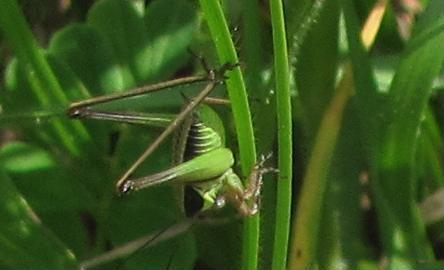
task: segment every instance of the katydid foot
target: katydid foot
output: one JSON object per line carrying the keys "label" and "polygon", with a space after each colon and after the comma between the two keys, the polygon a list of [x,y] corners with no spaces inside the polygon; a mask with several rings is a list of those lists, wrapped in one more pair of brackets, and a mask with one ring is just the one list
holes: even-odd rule
{"label": "katydid foot", "polygon": [[246,188],[244,188],[237,183],[237,181],[232,181],[228,180],[228,187],[226,192],[216,198],[216,207],[219,205],[224,205],[226,200],[230,202],[238,209],[239,213],[243,216],[251,216],[255,215],[258,211],[260,207],[260,195],[263,182],[263,176],[268,173],[272,172],[275,173],[279,172],[279,170],[273,167],[266,167],[265,164],[266,161],[271,158],[272,154],[271,152],[267,155],[261,155],[260,159],[254,166],[248,177],[248,184]]}

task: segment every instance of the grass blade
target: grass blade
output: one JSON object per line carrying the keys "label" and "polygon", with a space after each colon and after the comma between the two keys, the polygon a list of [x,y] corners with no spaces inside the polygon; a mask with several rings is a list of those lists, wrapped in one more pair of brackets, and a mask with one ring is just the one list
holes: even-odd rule
{"label": "grass blade", "polygon": [[[238,137],[241,164],[243,174],[247,176],[256,160],[256,152],[254,142],[254,137],[251,118],[244,81],[239,68],[235,68],[229,75],[229,79],[225,80],[229,95]],[[219,59],[222,64],[229,63],[238,63],[237,55],[220,3],[213,0],[199,0],[210,30],[212,38],[215,44]],[[243,243],[242,268],[248,270],[252,270],[257,268],[259,247],[259,214],[245,220],[243,238]]]}
{"label": "grass blade", "polygon": [[271,0],[270,3],[273,33],[274,60],[277,100],[278,135],[279,155],[279,179],[277,189],[276,216],[274,246],[273,252],[272,269],[286,269],[286,264],[288,248],[288,242],[290,226],[292,173],[292,127],[289,70],[288,56],[283,7],[282,0]]}

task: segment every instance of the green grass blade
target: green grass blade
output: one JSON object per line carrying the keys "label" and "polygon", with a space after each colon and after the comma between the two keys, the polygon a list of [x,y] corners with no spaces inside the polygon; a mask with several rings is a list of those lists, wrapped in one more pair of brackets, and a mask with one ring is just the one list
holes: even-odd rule
{"label": "green grass blade", "polygon": [[277,189],[277,194],[275,232],[272,269],[286,269],[286,265],[290,224],[291,204],[292,164],[292,130],[291,107],[289,75],[289,68],[284,18],[283,5],[281,0],[271,0],[270,5],[273,31],[274,63],[276,84],[277,102],[278,134],[279,156],[279,177]]}
{"label": "green grass blade", "polygon": [[[252,167],[256,160],[256,152],[254,142],[254,137],[251,118],[244,81],[239,68],[235,68],[229,75],[229,79],[226,80],[226,83],[232,107],[235,124],[237,128],[237,133],[240,151],[240,156],[243,175],[248,175]],[[222,64],[229,63],[239,63],[234,45],[231,39],[231,36],[219,2],[212,0],[199,0],[210,30],[212,38],[215,44],[219,59]],[[245,220],[244,226],[243,243],[242,268],[248,270],[252,270],[257,268],[259,247],[259,214]]]}
{"label": "green grass blade", "polygon": [[[0,11],[0,27],[3,31],[7,40],[16,54],[19,61],[24,64],[33,93],[41,105],[45,109],[50,108],[55,104],[68,104],[68,101],[50,67],[41,51],[28,26],[22,13],[15,0],[8,0],[3,2]],[[88,142],[90,136],[80,123],[63,123],[62,121],[56,120],[51,124],[53,129],[61,142],[67,150],[75,156],[79,156],[84,149],[78,144],[76,140],[71,140],[71,135],[76,134]]]}
{"label": "green grass blade", "polygon": [[298,49],[302,53],[296,57],[298,61],[292,61],[294,75],[298,91],[298,97],[300,100],[300,108],[294,108],[295,111],[300,110],[303,116],[302,121],[306,143],[311,147],[324,112],[334,94],[335,82],[337,74],[338,64],[338,49],[337,49],[339,10],[337,1],[330,1],[325,6],[318,18],[317,22],[311,29]]}
{"label": "green grass blade", "polygon": [[397,70],[390,89],[388,103],[380,103],[375,97],[376,87],[371,77],[370,65],[357,42],[358,38],[357,29],[359,24],[350,2],[343,1],[344,12],[347,26],[347,32],[354,68],[354,78],[361,110],[362,121],[367,125],[363,134],[369,148],[368,156],[369,161],[372,165],[372,184],[385,256],[387,256],[390,269],[419,269],[418,261],[427,261],[432,259],[428,242],[425,236],[424,225],[419,216],[415,200],[415,192],[416,186],[415,172],[416,168],[414,158],[421,119],[431,92],[430,88],[432,80],[437,76],[442,64],[444,51],[442,5],[437,1],[431,2],[426,12],[422,16],[402,58]]}
{"label": "green grass blade", "polygon": [[[302,50],[301,46],[302,46],[305,41],[307,35],[314,24],[316,23],[325,2],[325,0],[303,0],[301,1],[292,1],[288,3],[287,7],[287,19],[289,27],[288,28],[288,34],[290,42],[290,59],[293,66],[298,62],[299,55]],[[332,16],[333,19],[335,16]]]}
{"label": "green grass blade", "polygon": [[290,269],[295,270],[299,270],[312,269],[319,240],[318,237],[321,219],[321,211],[324,198],[324,193],[327,186],[327,173],[330,166],[339,133],[342,123],[343,113],[353,88],[350,77],[343,80],[343,84],[339,86],[337,91],[325,113],[320,125],[318,133],[316,137],[307,168],[304,176],[302,189],[298,204],[297,213],[297,218],[294,224],[294,239],[292,245]]}
{"label": "green grass blade", "polygon": [[419,128],[432,91],[431,85],[434,78],[439,74],[444,58],[444,10],[442,4],[437,1],[432,1],[422,16],[409,42],[393,79],[389,93],[389,100],[387,112],[390,123],[385,131],[380,150],[376,160],[378,173],[375,184],[381,211],[380,225],[383,235],[383,239],[391,269],[407,268],[418,269],[417,261],[432,261],[434,256],[426,237],[424,224],[419,214],[416,204],[416,177],[415,154],[417,147]]}

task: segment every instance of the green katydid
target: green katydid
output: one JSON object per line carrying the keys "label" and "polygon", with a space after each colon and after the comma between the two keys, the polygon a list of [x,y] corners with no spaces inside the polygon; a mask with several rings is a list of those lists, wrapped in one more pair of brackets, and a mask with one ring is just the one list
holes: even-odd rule
{"label": "green katydid", "polygon": [[[144,125],[150,124],[152,119],[142,113],[126,113],[94,110],[91,106],[107,103],[115,100],[147,94],[147,93],[184,84],[199,82],[207,82],[205,87],[195,98],[191,99],[185,107],[160,135],[133,164],[116,183],[118,193],[127,193],[167,182],[185,184],[190,185],[202,198],[204,202],[202,210],[224,207],[226,201],[232,203],[242,215],[254,215],[258,209],[259,197],[263,174],[273,169],[263,167],[265,157],[254,167],[249,177],[248,187],[244,187],[241,180],[232,169],[234,159],[231,150],[224,146],[224,132],[222,123],[216,113],[210,107],[200,104],[216,86],[223,82],[226,70],[233,68],[233,65],[226,65],[218,70],[207,69],[206,76],[192,76],[134,89],[121,94],[115,94],[92,98],[71,104],[68,115],[74,118],[85,118],[114,121]],[[174,131],[176,131],[174,164],[172,168],[155,174],[131,180],[130,176],[143,161]]]}

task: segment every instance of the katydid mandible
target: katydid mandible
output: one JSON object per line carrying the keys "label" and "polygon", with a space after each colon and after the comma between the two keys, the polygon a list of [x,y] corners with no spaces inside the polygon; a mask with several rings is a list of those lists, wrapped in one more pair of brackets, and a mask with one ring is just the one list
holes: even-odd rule
{"label": "katydid mandible", "polygon": [[[97,97],[77,102],[71,104],[68,115],[73,118],[84,118],[115,121],[136,124],[145,124],[149,122],[149,118],[139,114],[93,110],[91,106],[106,103],[119,99],[137,96],[184,84],[189,84],[197,82],[208,82],[203,90],[194,98],[189,101],[187,105],[146,150],[141,155],[116,183],[118,193],[127,193],[167,182],[185,184],[190,185],[203,199],[202,212],[209,209],[223,207],[226,201],[232,203],[238,210],[241,215],[249,216],[257,213],[263,174],[274,169],[264,168],[265,156],[255,165],[249,177],[248,186],[244,187],[241,180],[233,171],[234,159],[231,150],[225,147],[223,125],[215,112],[207,106],[200,104],[218,84],[223,83],[226,71],[235,65],[225,65],[218,70],[207,69],[207,74],[203,76],[192,76],[134,89],[121,94],[114,94]],[[177,153],[174,158],[174,166],[164,171],[151,175],[135,179],[128,178],[144,160],[155,151],[158,146],[176,130],[175,143]]]}

